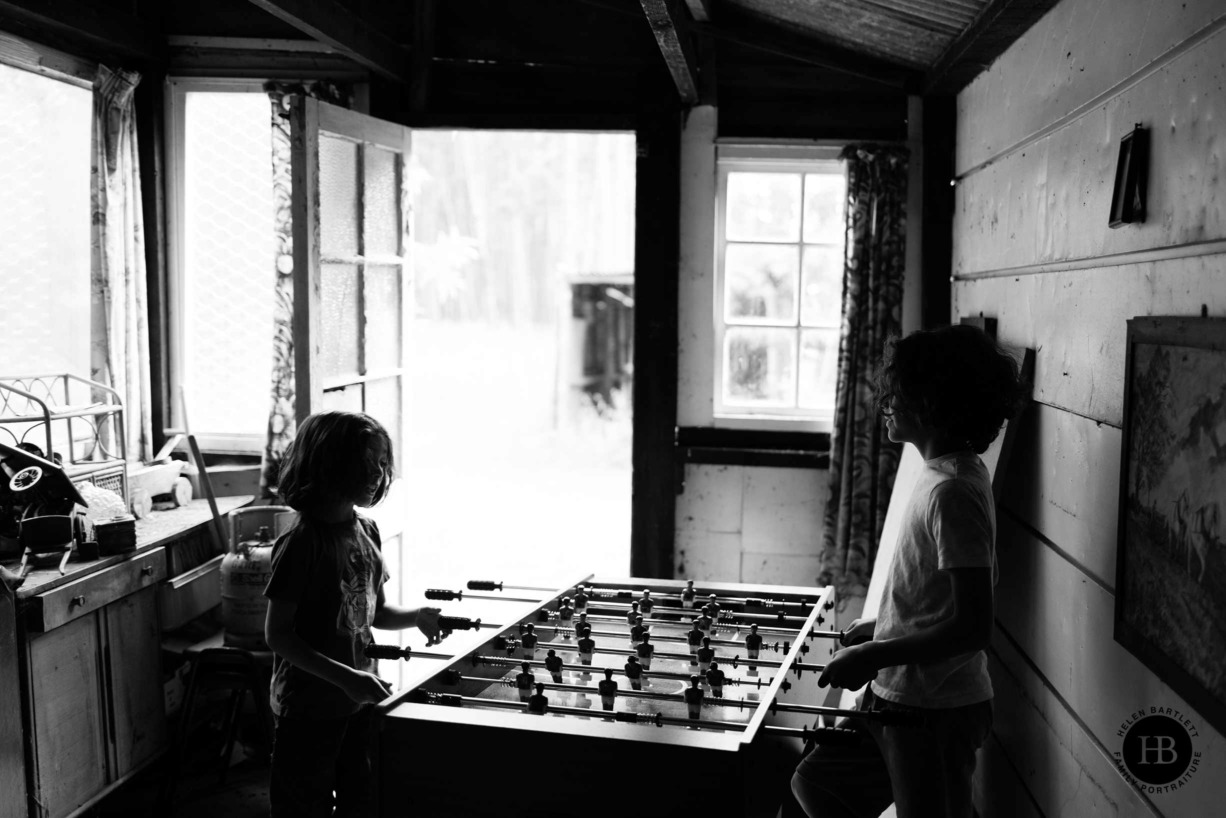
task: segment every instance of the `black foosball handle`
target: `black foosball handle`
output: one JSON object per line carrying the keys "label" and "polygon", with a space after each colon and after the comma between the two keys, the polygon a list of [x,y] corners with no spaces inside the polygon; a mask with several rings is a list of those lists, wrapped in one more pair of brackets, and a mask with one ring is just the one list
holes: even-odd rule
{"label": "black foosball handle", "polygon": [[503,587],[503,583],[499,582],[476,580],[468,580],[466,586],[469,590],[480,591],[501,591]]}
{"label": "black foosball handle", "polygon": [[474,620],[466,617],[440,616],[438,622],[440,629],[449,631],[466,630],[475,630],[481,628],[481,619]]}
{"label": "black foosball handle", "polygon": [[433,600],[454,601],[461,601],[463,597],[463,592],[440,589],[427,589],[425,592],[425,598]]}
{"label": "black foosball handle", "polygon": [[394,645],[381,645],[372,643],[365,646],[364,653],[367,658],[374,659],[409,659],[409,649],[401,648]]}

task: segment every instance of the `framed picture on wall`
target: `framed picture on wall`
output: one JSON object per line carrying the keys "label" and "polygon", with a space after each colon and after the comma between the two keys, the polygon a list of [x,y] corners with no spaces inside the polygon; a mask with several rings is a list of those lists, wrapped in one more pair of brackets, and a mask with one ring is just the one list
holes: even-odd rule
{"label": "framed picture on wall", "polygon": [[1217,729],[1226,732],[1226,319],[1175,317],[1143,317],[1128,321],[1119,514],[1114,636]]}

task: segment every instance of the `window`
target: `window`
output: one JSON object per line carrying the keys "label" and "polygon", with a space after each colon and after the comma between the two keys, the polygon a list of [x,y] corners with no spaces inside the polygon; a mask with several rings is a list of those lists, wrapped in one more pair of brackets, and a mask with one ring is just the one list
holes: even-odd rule
{"label": "window", "polygon": [[169,203],[171,253],[170,260],[171,423],[183,428],[185,400],[191,431],[212,451],[255,452],[262,450],[270,406],[275,260],[270,103],[260,84],[176,79],[169,83],[168,166],[171,172]]}
{"label": "window", "polygon": [[846,174],[836,148],[758,148],[723,146],[719,147],[715,316],[715,413],[720,425],[727,421],[749,421],[758,428],[792,428],[828,432],[834,409],[845,242]]}
{"label": "window", "polygon": [[91,308],[90,303],[90,173],[92,97],[88,82],[68,82],[0,63],[0,109],[6,113],[0,128],[0,259],[0,305],[4,305],[0,329],[0,376],[65,372],[87,378],[90,373]]}

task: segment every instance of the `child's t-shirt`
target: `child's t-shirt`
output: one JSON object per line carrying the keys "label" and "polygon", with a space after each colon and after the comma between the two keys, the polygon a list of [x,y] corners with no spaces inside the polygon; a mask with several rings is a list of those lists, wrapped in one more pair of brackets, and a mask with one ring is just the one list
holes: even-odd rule
{"label": "child's t-shirt", "polygon": [[[951,578],[947,569],[991,567],[993,587],[998,577],[995,553],[996,516],[990,477],[979,456],[967,450],[927,460],[907,506],[896,551],[883,590],[874,636],[875,640],[897,637],[934,625],[954,614]],[[934,661],[883,668],[872,683],[873,694],[900,704],[933,708],[960,707],[992,699],[993,691],[983,650]]]}
{"label": "child's t-shirt", "polygon": [[[322,523],[303,516],[294,528],[276,540],[273,550],[271,576],[264,593],[268,597],[297,603],[293,631],[319,653],[349,667],[370,672],[376,671],[376,661],[365,656],[365,647],[373,641],[371,631],[381,587],[388,577],[382,560],[378,528],[372,520],[355,514],[351,520],[334,524]],[[360,706],[339,687],[297,667],[278,655],[274,656],[270,700],[272,712],[279,716],[321,719],[346,717],[357,712]]]}

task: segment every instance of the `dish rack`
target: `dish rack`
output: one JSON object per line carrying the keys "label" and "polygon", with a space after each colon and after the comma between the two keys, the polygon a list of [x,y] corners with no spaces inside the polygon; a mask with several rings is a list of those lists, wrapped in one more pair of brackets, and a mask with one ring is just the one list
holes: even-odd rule
{"label": "dish rack", "polygon": [[0,441],[13,446],[32,445],[38,447],[40,456],[59,463],[75,485],[87,482],[117,493],[128,508],[131,502],[127,471],[124,410],[119,394],[108,386],[68,373],[38,375],[0,376]]}

